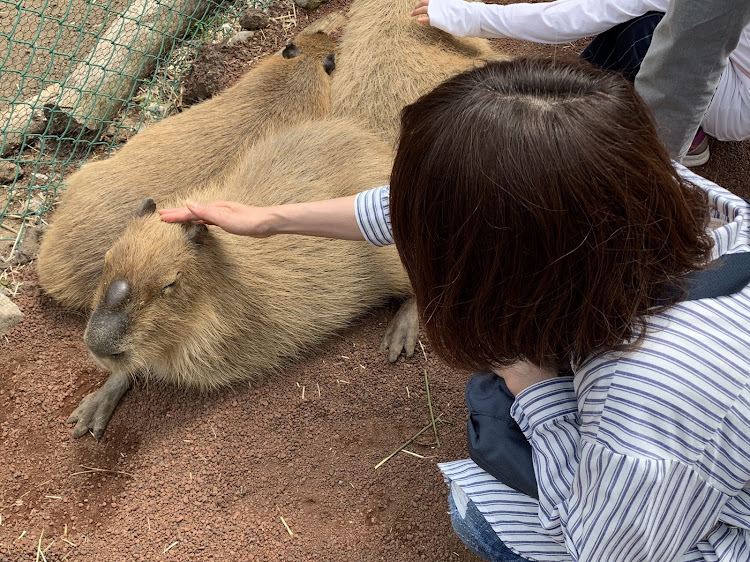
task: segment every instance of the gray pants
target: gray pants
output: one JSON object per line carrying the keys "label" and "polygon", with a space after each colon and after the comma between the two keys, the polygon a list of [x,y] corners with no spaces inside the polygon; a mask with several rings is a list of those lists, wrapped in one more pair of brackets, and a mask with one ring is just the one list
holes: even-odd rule
{"label": "gray pants", "polygon": [[728,56],[735,48],[744,27],[750,23],[750,0],[672,0],[666,15],[655,30],[650,48],[644,59],[635,81],[635,88],[650,108],[656,120],[660,136],[672,157],[678,159],[686,153],[709,105],[728,60]]}

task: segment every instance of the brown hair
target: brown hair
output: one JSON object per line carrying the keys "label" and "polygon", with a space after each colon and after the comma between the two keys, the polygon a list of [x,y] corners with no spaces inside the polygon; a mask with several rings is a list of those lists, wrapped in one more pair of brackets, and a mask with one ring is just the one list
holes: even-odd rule
{"label": "brown hair", "polygon": [[701,268],[709,258],[713,240],[705,231],[709,211],[705,194],[679,176],[658,139],[650,114],[629,83],[617,75],[604,73],[585,63],[519,58],[509,62],[492,63],[450,79],[403,110],[401,138],[391,178],[391,217],[395,241],[413,286],[426,332],[436,352],[454,366],[474,369],[507,365],[522,359],[541,365],[582,360],[597,349],[617,349],[636,342],[645,333],[644,315],[661,311],[684,294],[683,274]]}

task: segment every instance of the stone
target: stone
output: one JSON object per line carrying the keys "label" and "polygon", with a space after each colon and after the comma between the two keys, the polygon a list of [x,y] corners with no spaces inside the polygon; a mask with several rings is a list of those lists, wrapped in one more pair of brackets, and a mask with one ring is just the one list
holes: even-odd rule
{"label": "stone", "polygon": [[270,19],[268,15],[260,10],[248,8],[242,12],[242,13],[239,17],[239,23],[243,30],[249,30],[251,31],[265,28],[270,24]]}
{"label": "stone", "polygon": [[22,177],[22,172],[18,166],[14,162],[5,160],[7,161],[0,161],[0,184],[6,184],[4,185],[12,184],[16,178],[16,174],[18,171],[18,178]]}
{"label": "stone", "polygon": [[20,310],[7,296],[0,294],[0,334],[7,332],[23,319],[24,315]]}
{"label": "stone", "polygon": [[294,0],[297,5],[303,8],[308,11],[313,11],[317,9],[317,8],[328,0]]}
{"label": "stone", "polygon": [[233,45],[237,43],[246,41],[255,35],[255,32],[251,31],[240,31],[233,36],[227,41],[227,45]]}

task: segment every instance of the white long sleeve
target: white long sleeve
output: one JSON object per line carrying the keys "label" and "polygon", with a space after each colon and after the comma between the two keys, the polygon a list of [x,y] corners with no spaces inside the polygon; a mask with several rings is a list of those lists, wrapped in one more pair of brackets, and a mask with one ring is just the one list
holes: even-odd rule
{"label": "white long sleeve", "polygon": [[651,11],[665,12],[670,0],[558,0],[553,2],[531,3],[518,3],[502,5],[466,2],[462,0],[430,0],[428,11],[431,25],[458,36],[469,36],[491,38],[513,38],[542,43],[563,43],[598,34],[615,26]]}

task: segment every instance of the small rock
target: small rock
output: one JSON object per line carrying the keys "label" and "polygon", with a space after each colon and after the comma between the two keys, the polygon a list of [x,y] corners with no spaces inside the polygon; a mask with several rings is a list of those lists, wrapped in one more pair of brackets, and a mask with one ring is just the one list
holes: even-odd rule
{"label": "small rock", "polygon": [[169,106],[165,104],[161,104],[153,102],[149,104],[145,107],[145,110],[152,113],[157,115],[162,118],[166,117],[169,110]]}
{"label": "small rock", "polygon": [[3,295],[0,295],[0,334],[7,332],[23,319],[24,315],[16,305],[7,297]]}
{"label": "small rock", "polygon": [[45,184],[50,180],[49,176],[45,174],[39,173],[35,173],[34,176],[34,181],[36,185]]}
{"label": "small rock", "polygon": [[16,178],[16,173],[18,174],[18,178],[22,177],[22,172],[20,168],[13,162],[9,161],[0,161],[0,184],[9,184],[13,183]]}
{"label": "small rock", "polygon": [[243,30],[257,30],[265,28],[269,25],[270,19],[268,15],[260,10],[248,8],[242,12],[239,18],[239,23]]}
{"label": "small rock", "polygon": [[243,42],[254,36],[256,34],[252,31],[240,31],[233,36],[227,41],[227,45],[233,45],[240,42]]}
{"label": "small rock", "polygon": [[35,196],[29,203],[29,210],[30,212],[34,212],[38,210],[39,208],[44,206],[45,202],[44,198],[39,196]]}
{"label": "small rock", "polygon": [[297,5],[303,8],[308,11],[313,11],[328,0],[294,0]]}

